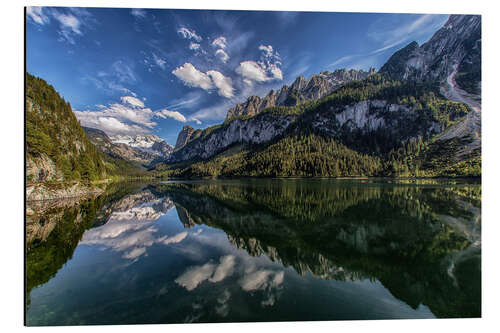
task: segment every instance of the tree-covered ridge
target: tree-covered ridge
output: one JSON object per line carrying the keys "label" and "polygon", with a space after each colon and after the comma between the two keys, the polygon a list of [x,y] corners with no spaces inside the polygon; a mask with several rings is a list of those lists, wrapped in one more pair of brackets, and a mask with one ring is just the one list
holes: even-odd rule
{"label": "tree-covered ridge", "polygon": [[102,153],[90,140],[72,111],[70,103],[65,101],[52,86],[42,79],[26,73],[26,154],[28,162],[27,182],[70,182],[79,181],[87,183],[105,178],[122,177],[144,177],[147,173],[129,161]]}
{"label": "tree-covered ridge", "polygon": [[[181,149],[188,149],[200,140],[205,140],[211,135],[220,134],[231,122],[239,120],[258,119],[265,121],[279,121],[281,116],[294,115],[292,123],[281,136],[267,143],[259,145],[237,144],[206,160],[196,160],[174,165],[160,165],[155,168],[168,176],[193,177],[229,177],[233,176],[256,177],[290,177],[297,176],[334,177],[357,176],[411,176],[416,177],[455,176],[481,176],[480,150],[472,151],[467,156],[458,154],[462,146],[468,142],[466,137],[447,140],[436,140],[435,131],[441,133],[461,121],[470,112],[469,107],[464,104],[448,100],[441,95],[438,84],[393,80],[382,74],[375,74],[362,81],[352,81],[324,98],[289,107],[283,106],[268,108],[253,116],[234,117],[221,124],[206,129]],[[375,130],[355,129],[338,123],[335,117],[349,106],[364,101],[384,101],[386,108],[371,108],[369,112],[384,120],[386,126]],[[314,124],[318,118],[328,121],[328,132]],[[390,105],[403,106],[402,111],[390,111]]]}
{"label": "tree-covered ridge", "polygon": [[[46,180],[69,181],[83,181],[88,182],[104,178],[106,174],[106,167],[96,147],[90,143],[78,121],[72,111],[70,103],[65,101],[52,86],[42,79],[26,73],[26,153],[28,159],[35,160],[45,156],[55,163],[56,171],[54,177],[40,177],[42,181]],[[33,176],[28,174],[28,182],[34,181]]]}
{"label": "tree-covered ridge", "polygon": [[246,120],[251,118],[262,117],[267,113],[279,115],[301,115],[309,112],[314,113],[325,111],[331,112],[333,108],[337,114],[345,107],[364,100],[384,100],[390,103],[405,105],[413,110],[423,112],[427,118],[449,125],[454,120],[467,114],[470,109],[464,104],[448,100],[441,95],[438,83],[394,80],[383,74],[374,74],[364,80],[360,81],[351,81],[325,97],[292,106],[275,106],[267,108],[255,115],[234,116],[221,124],[212,126],[203,130],[195,138],[204,138],[221,128],[236,120]]}

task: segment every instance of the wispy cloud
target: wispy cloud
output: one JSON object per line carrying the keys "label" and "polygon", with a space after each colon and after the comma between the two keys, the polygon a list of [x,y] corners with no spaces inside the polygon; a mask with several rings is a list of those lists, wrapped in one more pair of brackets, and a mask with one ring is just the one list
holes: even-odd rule
{"label": "wispy cloud", "polygon": [[219,58],[224,64],[225,62],[226,64],[230,57],[229,56],[223,49],[218,49],[219,50],[216,50],[215,55],[218,59]]}
{"label": "wispy cloud", "polygon": [[177,30],[177,31],[183,38],[188,39],[192,39],[199,43],[200,42],[204,39],[196,33],[194,30],[191,30],[185,27],[182,27]]}
{"label": "wispy cloud", "polygon": [[143,19],[146,18],[147,13],[146,12],[144,9],[134,8],[132,9],[131,10],[131,15],[139,19]]}
{"label": "wispy cloud", "polygon": [[213,47],[217,47],[221,49],[225,49],[227,46],[227,42],[226,37],[222,36],[221,36],[217,38],[212,42],[212,45]]}
{"label": "wispy cloud", "polygon": [[158,56],[154,53],[152,53],[154,61],[162,70],[165,70],[166,65],[166,61]]}
{"label": "wispy cloud", "polygon": [[171,111],[167,109],[161,109],[157,114],[157,116],[165,119],[166,117],[171,118],[180,122],[186,122],[187,120],[184,115],[177,111]]}
{"label": "wispy cloud", "polygon": [[368,37],[381,46],[365,53],[347,55],[340,58],[328,65],[328,67],[343,66],[348,66],[349,68],[366,69],[373,66],[377,59],[376,56],[385,52],[405,45],[415,40],[422,42],[422,39],[426,40],[438,29],[444,24],[448,17],[447,15],[437,15],[433,14],[417,15],[411,15],[416,17],[411,21],[401,24],[401,20],[406,19],[408,14],[386,17],[375,22],[369,29]]}
{"label": "wispy cloud", "polygon": [[192,50],[199,50],[201,45],[199,43],[191,42],[189,46],[189,49]]}
{"label": "wispy cloud", "polygon": [[177,108],[191,107],[195,106],[199,102],[203,95],[199,92],[195,91],[196,92],[191,92],[186,95],[185,97],[172,101],[167,107],[168,109]]}
{"label": "wispy cloud", "polygon": [[59,24],[59,28],[57,32],[59,36],[58,41],[65,42],[72,44],[76,44],[75,37],[84,35],[83,27],[91,29],[98,23],[94,16],[87,10],[83,8],[69,8],[61,9],[42,7],[27,7],[26,14],[30,22],[42,26],[50,23],[51,19]]}
{"label": "wispy cloud", "polygon": [[35,23],[36,23],[40,25],[44,25],[50,22],[50,20],[49,16],[44,13],[44,11],[43,7],[37,7],[29,6],[27,7],[26,8],[26,13],[27,17]]}

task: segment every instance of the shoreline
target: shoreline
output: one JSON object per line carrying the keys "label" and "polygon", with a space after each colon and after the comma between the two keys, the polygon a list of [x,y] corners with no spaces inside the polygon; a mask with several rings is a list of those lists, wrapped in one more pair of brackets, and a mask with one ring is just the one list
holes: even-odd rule
{"label": "shoreline", "polygon": [[[72,199],[102,194],[104,190],[94,185],[84,185],[80,183],[66,184],[47,184],[40,183],[36,184],[27,184],[25,190],[25,203],[53,200],[57,200]],[[57,189],[53,187],[57,185]]]}

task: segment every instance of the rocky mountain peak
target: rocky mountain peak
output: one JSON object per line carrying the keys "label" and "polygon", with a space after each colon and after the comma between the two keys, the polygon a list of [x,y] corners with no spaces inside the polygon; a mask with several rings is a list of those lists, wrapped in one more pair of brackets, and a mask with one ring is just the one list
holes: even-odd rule
{"label": "rocky mountain peak", "polygon": [[252,96],[248,97],[246,101],[238,104],[228,110],[226,120],[235,117],[247,115],[253,116],[267,108],[275,106],[287,106],[296,105],[308,100],[321,98],[329,94],[347,82],[354,80],[362,80],[376,72],[373,68],[369,71],[340,69],[333,72],[324,71],[319,74],[314,74],[308,79],[303,76],[298,76],[290,86],[285,85],[276,91],[272,90],[264,97]]}
{"label": "rocky mountain peak", "polygon": [[441,29],[437,31],[429,41],[420,46],[415,41],[409,44],[394,54],[380,69],[380,73],[385,73],[396,79],[426,81],[443,81],[453,74],[459,86],[471,93],[479,95],[480,91],[481,71],[481,15],[450,15],[448,20]]}
{"label": "rocky mountain peak", "polygon": [[195,130],[192,126],[188,125],[185,125],[182,129],[178,135],[174,149],[178,149],[183,146],[188,142]]}

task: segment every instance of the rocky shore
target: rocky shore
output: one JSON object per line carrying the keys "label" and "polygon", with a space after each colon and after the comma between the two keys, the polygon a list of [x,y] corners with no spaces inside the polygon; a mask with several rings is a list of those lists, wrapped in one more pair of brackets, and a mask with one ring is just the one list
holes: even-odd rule
{"label": "rocky shore", "polygon": [[67,185],[60,184],[56,185],[51,185],[40,183],[34,184],[28,184],[26,187],[26,201],[31,201],[48,200],[70,198],[74,198],[87,196],[94,195],[99,195],[103,193],[103,190],[95,186],[88,186],[78,183]]}

